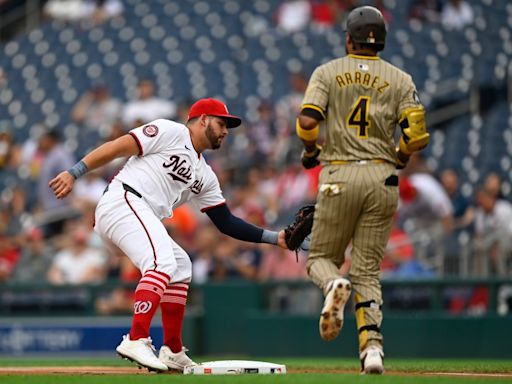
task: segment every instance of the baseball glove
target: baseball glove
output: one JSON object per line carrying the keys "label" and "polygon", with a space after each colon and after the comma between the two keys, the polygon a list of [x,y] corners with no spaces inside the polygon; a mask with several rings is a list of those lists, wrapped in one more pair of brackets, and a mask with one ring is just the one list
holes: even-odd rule
{"label": "baseball glove", "polygon": [[293,222],[285,228],[285,241],[288,249],[295,251],[297,254],[301,247],[302,243],[311,232],[312,229],[315,206],[313,205],[307,205],[300,208],[295,215],[295,218]]}

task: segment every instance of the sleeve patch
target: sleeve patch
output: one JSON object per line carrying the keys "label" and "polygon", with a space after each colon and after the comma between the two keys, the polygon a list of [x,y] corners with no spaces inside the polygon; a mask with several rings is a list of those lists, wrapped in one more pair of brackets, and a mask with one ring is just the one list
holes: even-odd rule
{"label": "sleeve patch", "polygon": [[157,126],[152,124],[149,124],[144,126],[142,132],[143,130],[144,135],[148,136],[149,137],[155,137],[158,133],[158,128]]}

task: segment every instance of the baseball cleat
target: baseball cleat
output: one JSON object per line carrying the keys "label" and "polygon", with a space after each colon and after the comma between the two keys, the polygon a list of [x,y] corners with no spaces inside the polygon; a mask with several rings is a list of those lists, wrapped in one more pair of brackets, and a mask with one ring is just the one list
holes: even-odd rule
{"label": "baseball cleat", "polygon": [[118,355],[137,364],[140,367],[146,368],[150,371],[155,371],[159,372],[168,370],[167,366],[158,359],[155,354],[155,349],[150,338],[143,338],[136,340],[130,340],[129,335],[124,335],[123,340],[116,349]]}
{"label": "baseball cleat", "polygon": [[361,364],[361,374],[381,374],[384,372],[384,368],[383,364],[384,354],[381,348],[377,346],[369,346],[360,354]]}
{"label": "baseball cleat", "polygon": [[188,366],[193,366],[197,365],[194,361],[189,358],[185,353],[189,350],[183,346],[181,351],[177,353],[173,353],[168,346],[163,345],[160,349],[158,359],[170,369],[177,370],[183,372],[184,368]]}
{"label": "baseball cleat", "polygon": [[329,282],[328,289],[325,298],[320,318],[319,327],[321,338],[327,341],[331,341],[337,337],[343,325],[344,315],[344,307],[350,297],[351,291],[351,284],[346,278],[338,278]]}

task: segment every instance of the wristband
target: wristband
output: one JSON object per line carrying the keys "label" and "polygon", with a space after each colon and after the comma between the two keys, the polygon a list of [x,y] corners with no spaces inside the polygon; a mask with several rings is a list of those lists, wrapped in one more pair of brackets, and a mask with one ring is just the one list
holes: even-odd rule
{"label": "wristband", "polygon": [[76,179],[77,179],[82,176],[89,171],[89,169],[82,159],[67,171],[69,173]]}
{"label": "wristband", "polygon": [[299,138],[306,141],[316,141],[319,135],[319,125],[316,125],[313,129],[309,130],[306,130],[301,127],[299,123],[299,120],[297,118],[296,123],[296,132]]}
{"label": "wristband", "polygon": [[277,245],[278,243],[278,232],[272,231],[271,231],[264,229],[261,238],[261,242],[263,243],[267,243]]}

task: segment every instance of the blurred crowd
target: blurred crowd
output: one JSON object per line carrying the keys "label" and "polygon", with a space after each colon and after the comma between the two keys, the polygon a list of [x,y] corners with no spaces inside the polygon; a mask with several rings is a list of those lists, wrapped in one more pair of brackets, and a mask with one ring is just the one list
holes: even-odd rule
{"label": "blurred crowd", "polygon": [[[41,127],[23,143],[13,141],[8,120],[0,124],[0,165],[2,172],[27,173],[27,178],[4,189],[1,196],[1,228],[0,279],[20,282],[47,281],[53,284],[98,283],[108,278],[122,275],[118,252],[112,252],[92,231],[95,206],[109,181],[123,164],[124,160],[79,179],[72,197],[57,201],[48,187],[49,180],[75,163],[78,154],[69,152],[58,130]],[[420,155],[413,157],[406,170],[401,171],[400,204],[383,269],[384,276],[455,275],[505,275],[510,269],[510,246],[507,241],[512,233],[512,206],[501,194],[501,180],[497,174],[489,174],[474,196],[463,197],[456,172],[447,168],[434,175]],[[238,129],[233,130],[221,150],[207,153],[208,160],[216,171],[231,208],[236,214],[257,225],[278,229],[288,225],[298,207],[315,201],[319,168],[307,171],[300,167],[300,143],[293,133],[294,119],[299,109],[306,83],[306,75],[295,73],[290,76],[290,93],[274,104],[266,100],[260,100],[257,115]],[[176,210],[174,217],[164,221],[170,234],[189,251],[194,261],[195,282],[238,277],[248,279],[304,278],[303,257],[297,263],[293,253],[259,245],[245,244],[223,236],[206,220],[206,216],[185,205]],[[72,118],[84,134],[97,137],[96,145],[124,134],[132,127],[162,117],[185,121],[188,106],[155,97],[153,82],[145,79],[140,81],[138,98],[125,104],[111,96],[106,84],[96,84],[78,100],[72,111]],[[462,256],[465,246],[472,255]],[[75,268],[78,262],[83,263],[82,268]]]}

